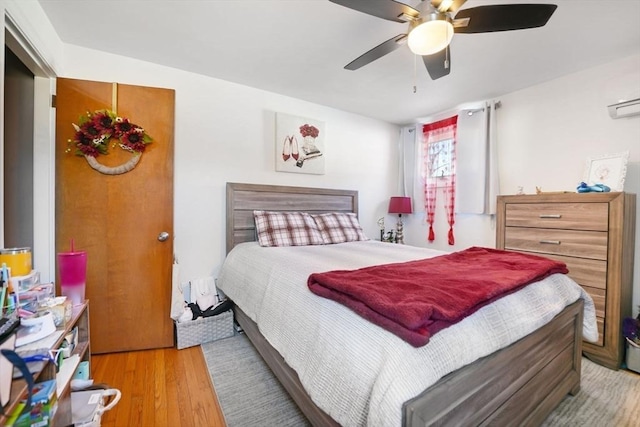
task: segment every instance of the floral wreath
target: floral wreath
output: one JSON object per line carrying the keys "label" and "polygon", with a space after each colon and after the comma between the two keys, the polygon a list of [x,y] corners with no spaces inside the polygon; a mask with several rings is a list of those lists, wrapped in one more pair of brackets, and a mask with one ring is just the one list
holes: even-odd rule
{"label": "floral wreath", "polygon": [[[142,127],[130,122],[128,118],[119,117],[116,113],[110,110],[106,109],[88,113],[79,118],[78,124],[72,124],[76,131],[73,140],[68,140],[69,147],[66,152],[71,152],[71,144],[76,148],[75,155],[84,156],[90,166],[101,173],[113,175],[125,173],[133,169],[137,164],[146,148],[153,140]],[[113,139],[118,139],[120,148],[133,153],[132,158],[124,164],[114,167],[110,167],[100,164],[96,159],[99,155],[108,155],[109,143]],[[117,146],[115,140],[111,147]]]}

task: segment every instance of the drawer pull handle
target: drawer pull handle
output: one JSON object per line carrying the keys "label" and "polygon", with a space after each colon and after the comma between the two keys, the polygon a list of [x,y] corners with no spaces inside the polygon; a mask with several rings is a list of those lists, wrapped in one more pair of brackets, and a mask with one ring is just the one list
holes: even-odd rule
{"label": "drawer pull handle", "polygon": [[540,213],[539,218],[560,218],[563,216],[560,214],[541,214]]}
{"label": "drawer pull handle", "polygon": [[550,244],[559,245],[562,243],[558,240],[542,240],[538,243],[545,244]]}

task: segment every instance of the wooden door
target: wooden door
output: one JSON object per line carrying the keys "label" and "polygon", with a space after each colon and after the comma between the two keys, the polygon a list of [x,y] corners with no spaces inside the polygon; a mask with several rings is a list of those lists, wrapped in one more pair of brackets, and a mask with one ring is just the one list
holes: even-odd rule
{"label": "wooden door", "polygon": [[[93,354],[167,347],[173,346],[173,324],[170,318],[170,311],[173,246],[173,210],[174,90],[59,78],[57,82],[56,113],[56,253],[69,251],[71,238],[77,250],[85,250],[87,254],[86,298],[90,301],[91,347]],[[134,170],[118,175],[103,174],[91,167],[85,158],[74,154],[75,148],[68,150],[70,140],[74,138],[75,131],[72,124],[77,124],[81,115],[104,109],[116,111],[118,116],[142,127],[153,140],[146,148]],[[101,165],[114,167],[128,162],[133,155],[109,143],[109,154],[96,157]],[[170,237],[163,242],[158,239],[160,232],[167,232]]]}

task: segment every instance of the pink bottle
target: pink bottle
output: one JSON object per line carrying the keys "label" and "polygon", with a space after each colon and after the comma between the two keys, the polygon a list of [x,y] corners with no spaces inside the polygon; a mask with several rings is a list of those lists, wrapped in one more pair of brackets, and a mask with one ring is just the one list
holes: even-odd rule
{"label": "pink bottle", "polygon": [[73,305],[78,305],[84,302],[85,298],[87,256],[85,251],[74,251],[72,240],[71,245],[71,252],[66,252],[58,253],[58,263],[61,293],[69,299]]}

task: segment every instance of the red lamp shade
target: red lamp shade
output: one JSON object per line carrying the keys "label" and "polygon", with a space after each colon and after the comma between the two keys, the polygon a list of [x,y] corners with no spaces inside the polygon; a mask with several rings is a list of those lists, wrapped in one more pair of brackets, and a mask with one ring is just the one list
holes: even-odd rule
{"label": "red lamp shade", "polygon": [[391,197],[390,199],[388,213],[407,214],[411,214],[412,210],[411,197]]}

